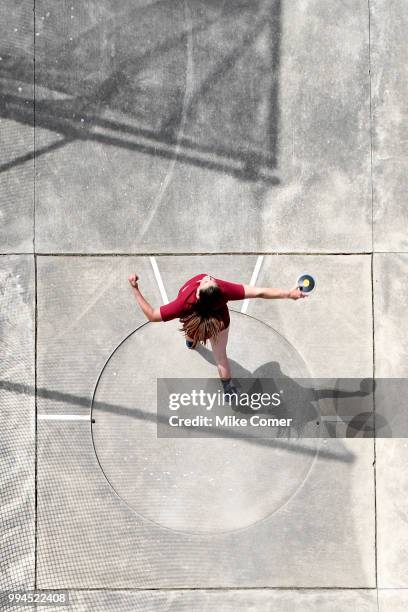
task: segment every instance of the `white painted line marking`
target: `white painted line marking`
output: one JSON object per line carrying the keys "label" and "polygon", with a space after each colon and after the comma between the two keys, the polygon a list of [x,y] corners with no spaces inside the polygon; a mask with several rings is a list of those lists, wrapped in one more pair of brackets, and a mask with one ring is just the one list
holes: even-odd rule
{"label": "white painted line marking", "polygon": [[169,302],[165,288],[156,262],[155,257],[151,256],[150,258],[150,262],[152,266],[153,270],[158,286],[164,304],[170,303]]}
{"label": "white painted line marking", "polygon": [[[257,281],[258,276],[263,262],[264,256],[262,255],[258,257],[253,271],[249,285],[251,286],[255,286]],[[246,313],[248,308],[249,303],[249,299],[245,299],[242,306],[241,311],[241,313]]]}
{"label": "white painted line marking", "polygon": [[46,420],[61,421],[65,420],[72,421],[79,421],[81,420],[86,421],[90,421],[91,419],[90,415],[79,415],[59,414],[38,414],[37,417],[38,420]]}

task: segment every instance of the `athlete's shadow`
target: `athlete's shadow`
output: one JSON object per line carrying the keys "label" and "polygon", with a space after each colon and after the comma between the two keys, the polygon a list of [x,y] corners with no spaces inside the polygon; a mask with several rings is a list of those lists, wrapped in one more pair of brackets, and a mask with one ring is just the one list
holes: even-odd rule
{"label": "athlete's shadow", "polygon": [[[316,437],[324,432],[330,437],[338,437],[346,434],[348,425],[347,417],[353,412],[359,413],[367,411],[367,403],[372,411],[373,383],[371,379],[352,380],[354,389],[330,387],[325,379],[292,378],[285,374],[276,360],[265,363],[252,372],[233,359],[229,358],[234,383],[240,395],[245,394],[257,399],[264,393],[279,399],[276,405],[263,405],[259,402],[255,407],[232,401],[230,405],[232,411],[237,414],[262,414],[281,419],[291,420],[292,430],[304,437]],[[196,350],[208,362],[216,366],[212,351],[200,345]],[[277,428],[277,436],[290,432],[287,427]]]}

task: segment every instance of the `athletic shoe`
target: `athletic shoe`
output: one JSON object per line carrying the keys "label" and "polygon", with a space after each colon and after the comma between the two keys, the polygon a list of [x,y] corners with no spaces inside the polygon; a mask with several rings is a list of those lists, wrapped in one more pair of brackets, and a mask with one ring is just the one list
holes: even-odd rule
{"label": "athletic shoe", "polygon": [[239,393],[237,389],[233,384],[231,379],[227,380],[222,380],[221,378],[221,382],[223,387],[223,391],[224,395],[230,396],[234,396],[235,395],[237,397],[227,397],[225,398],[228,403],[231,403],[231,400],[236,402],[237,398],[238,400]]}

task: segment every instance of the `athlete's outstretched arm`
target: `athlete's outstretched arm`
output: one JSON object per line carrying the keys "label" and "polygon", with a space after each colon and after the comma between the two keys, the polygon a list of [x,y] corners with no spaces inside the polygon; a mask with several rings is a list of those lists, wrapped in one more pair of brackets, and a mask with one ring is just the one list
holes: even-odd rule
{"label": "athlete's outstretched arm", "polygon": [[143,296],[139,289],[138,284],[139,277],[135,274],[131,274],[128,278],[130,284],[131,284],[136,301],[148,320],[152,322],[158,322],[162,321],[161,313],[160,312],[160,308],[153,308],[147,301]]}
{"label": "athlete's outstretched arm", "polygon": [[280,299],[290,299],[295,300],[307,297],[309,297],[305,294],[297,287],[289,291],[276,288],[260,287],[252,286],[248,285],[244,285],[245,294],[244,297],[247,298]]}

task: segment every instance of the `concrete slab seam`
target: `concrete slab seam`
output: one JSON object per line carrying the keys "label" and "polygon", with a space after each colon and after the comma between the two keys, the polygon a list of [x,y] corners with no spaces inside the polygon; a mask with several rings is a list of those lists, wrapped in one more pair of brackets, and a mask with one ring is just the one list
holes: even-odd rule
{"label": "concrete slab seam", "polygon": [[370,146],[370,172],[371,194],[371,248],[374,253],[374,196],[373,173],[373,124],[372,101],[372,83],[371,60],[371,7],[370,0],[367,0],[368,16],[368,57],[369,79],[368,81],[369,85],[369,106]]}
{"label": "concrete slab seam", "polygon": [[[374,308],[374,280],[373,276],[374,231],[374,195],[373,172],[373,124],[372,101],[371,42],[371,0],[367,0],[368,18],[368,48],[369,86],[369,109],[370,115],[369,119],[370,131],[370,171],[371,193],[371,247],[372,251],[371,260],[371,287],[372,309],[372,354],[373,380],[375,377],[375,331]],[[373,396],[373,425],[374,429],[373,448],[373,455],[374,501],[374,543],[375,551],[374,555],[377,608],[379,612],[378,573],[377,533],[377,499],[376,466],[376,416],[375,393]]]}

